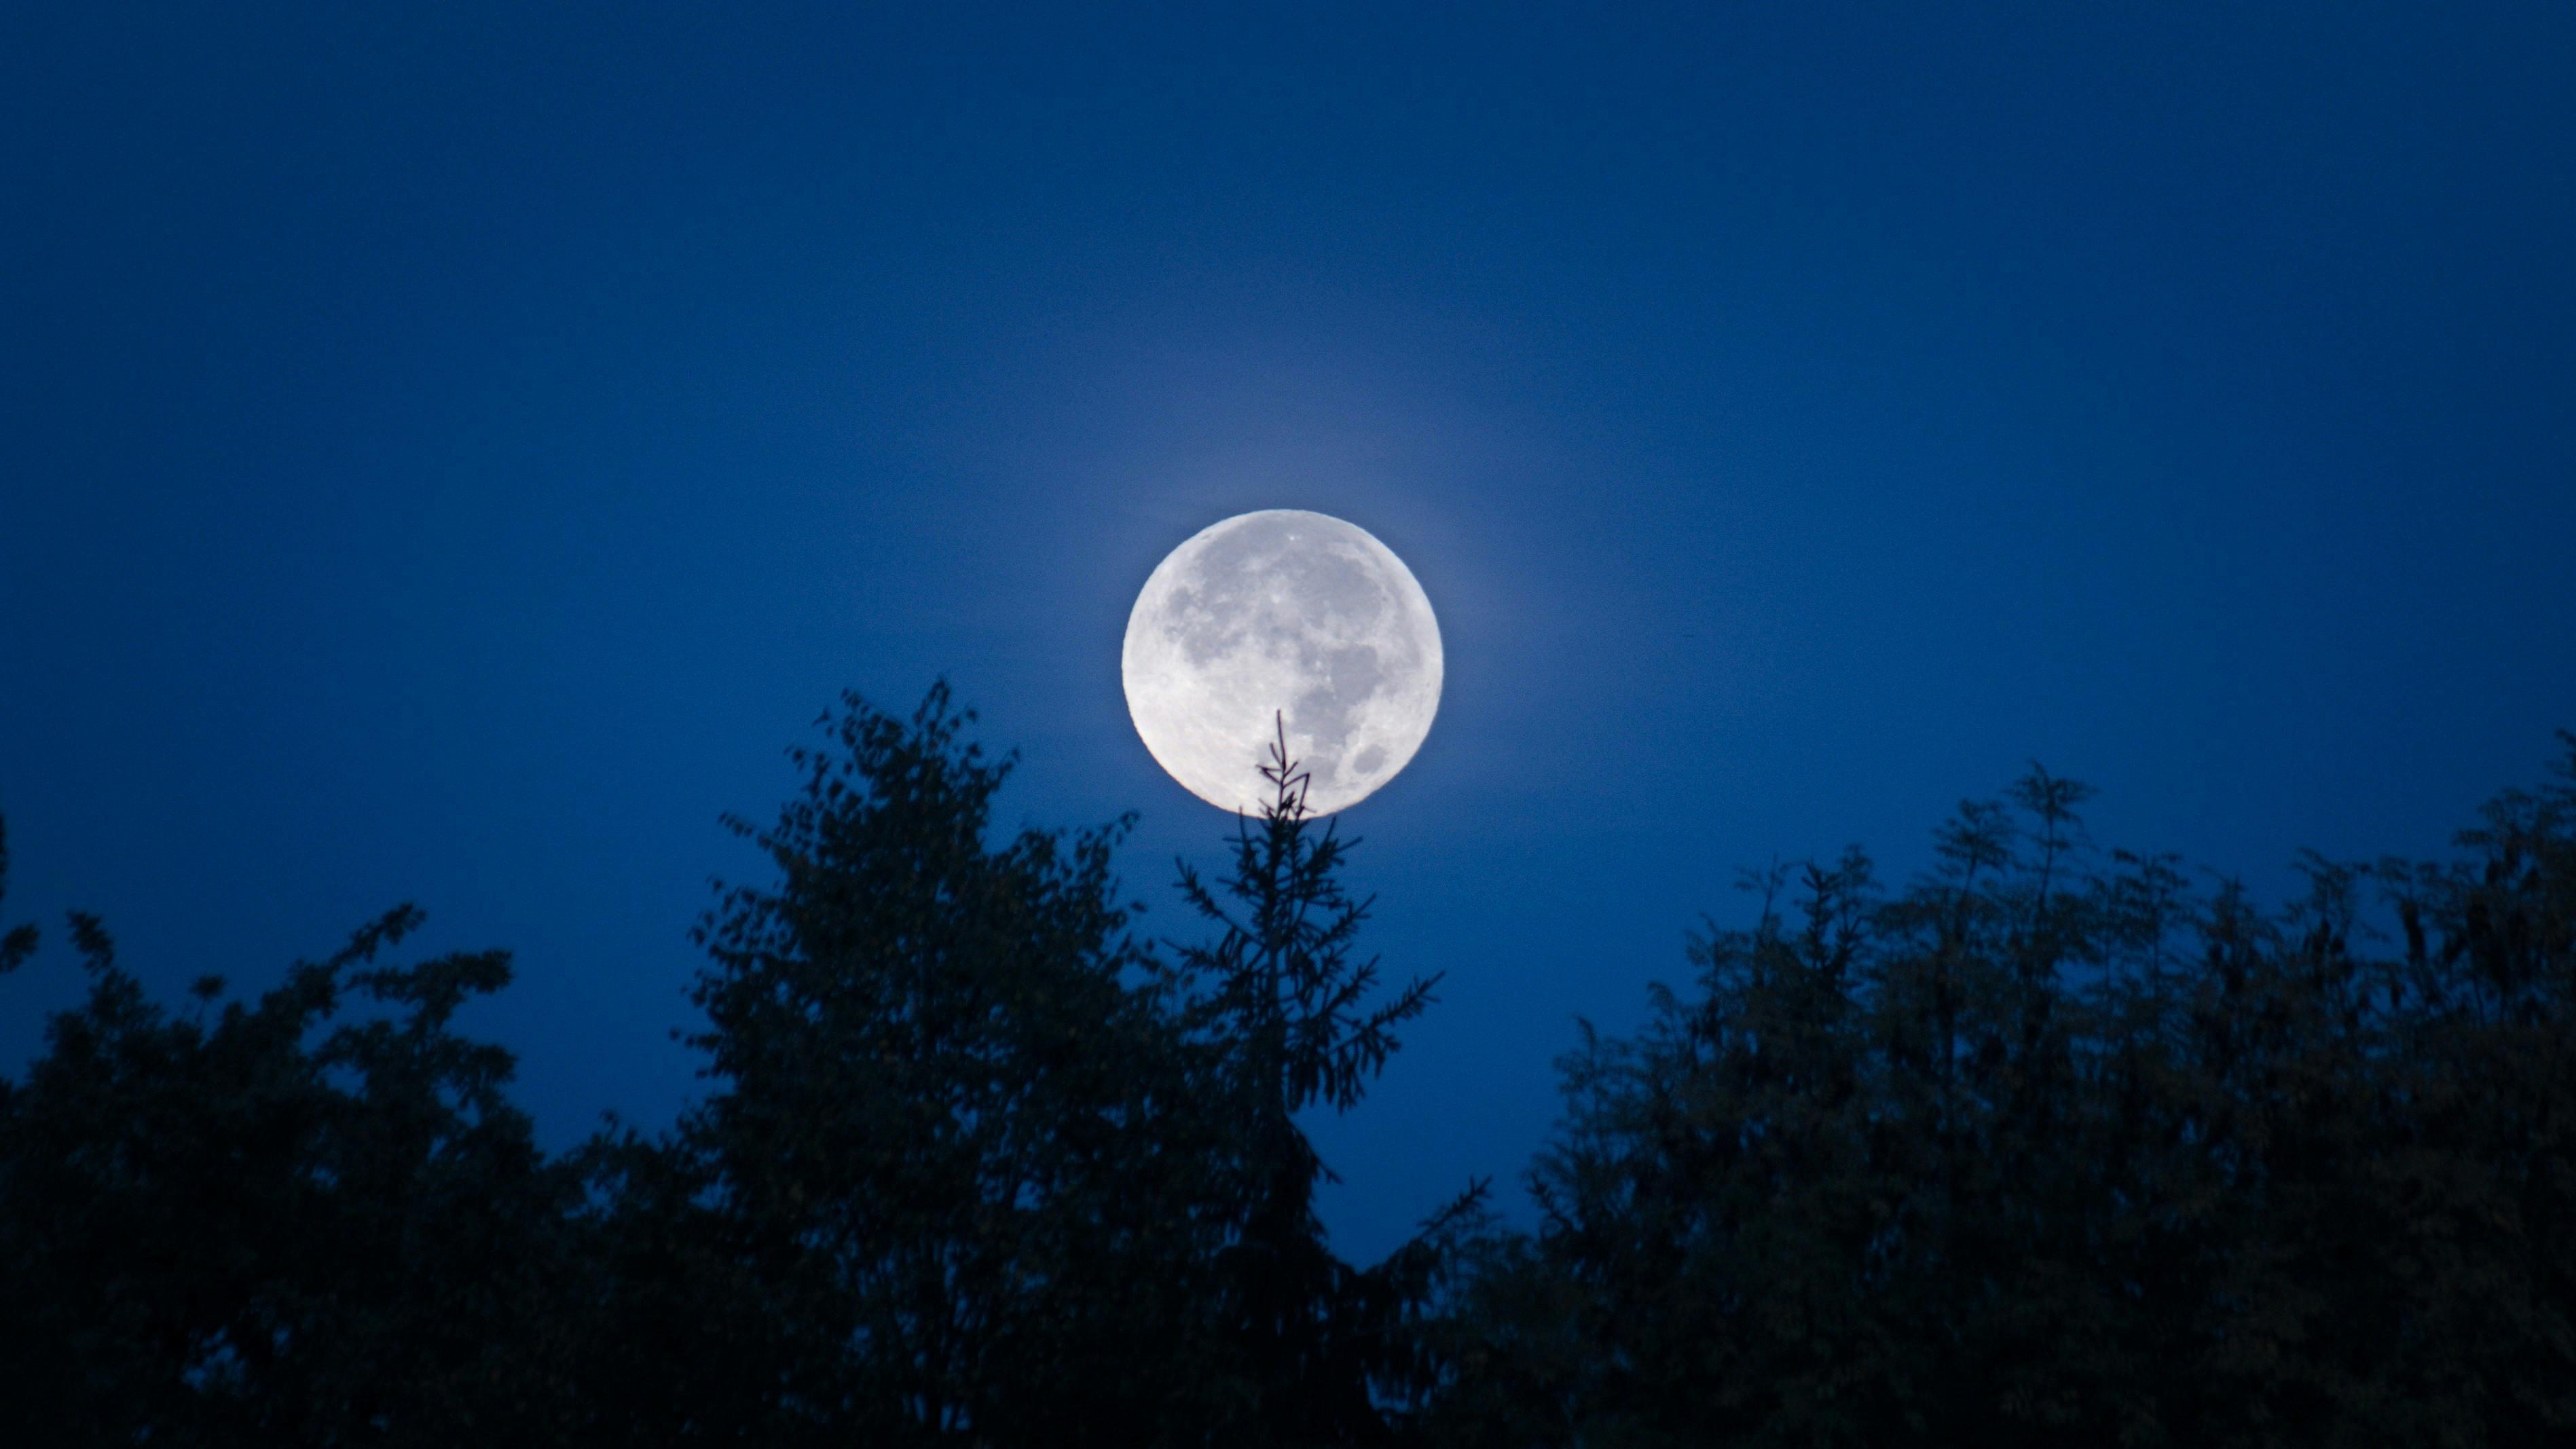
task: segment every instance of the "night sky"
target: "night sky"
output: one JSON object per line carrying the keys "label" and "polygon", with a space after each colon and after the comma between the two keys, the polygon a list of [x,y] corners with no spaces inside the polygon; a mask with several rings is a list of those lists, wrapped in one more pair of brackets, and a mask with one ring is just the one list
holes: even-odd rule
{"label": "night sky", "polygon": [[1161,774],[1129,725],[1116,668],[1129,602],[1168,549],[1230,513],[1293,506],[1358,522],[1404,557],[1440,611],[1449,685],[1411,769],[1345,817],[1389,974],[1447,971],[1442,997],[1354,1117],[1320,1125],[1337,1247],[1370,1258],[1474,1174],[1513,1184],[1557,1112],[1553,1067],[1582,1017],[1625,1031],[1703,913],[1739,920],[1735,867],[1867,843],[1901,880],[1956,800],[1997,791],[2033,760],[2095,785],[2094,838],[2228,869],[2277,899],[2296,851],[2434,854],[2494,789],[2539,778],[2576,689],[2576,6],[2336,4],[1473,8],[1065,7],[11,5],[0,9],[0,803],[13,859],[7,917],[51,921],[48,952],[0,988],[0,1068],[18,1071],[79,984],[59,912],[103,912],[129,966],[170,998],[205,971],[255,991],[398,900],[430,911],[427,945],[513,948],[520,979],[465,1022],[522,1053],[520,1096],[561,1146],[610,1108],[657,1127],[702,1088],[675,1029],[710,876],[761,877],[720,814],[767,819],[794,784],[783,754],[845,687],[905,710],[943,673],[1020,763],[1001,824],[1080,825],[1141,811],[1122,869],[1150,932],[1196,933],[1169,889],[1176,852],[1213,866],[1230,822]]}

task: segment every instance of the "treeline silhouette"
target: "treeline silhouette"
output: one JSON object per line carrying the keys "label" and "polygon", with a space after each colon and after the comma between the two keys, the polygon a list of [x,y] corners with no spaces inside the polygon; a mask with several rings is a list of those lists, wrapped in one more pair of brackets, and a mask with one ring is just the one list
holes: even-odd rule
{"label": "treeline silhouette", "polygon": [[[1342,1261],[1314,1213],[1323,1164],[1298,1114],[1356,1107],[1438,978],[1381,990],[1344,877],[1348,839],[1306,817],[1294,762],[1273,756],[1273,800],[1212,879],[1182,868],[1196,939],[1143,940],[1110,870],[1123,829],[996,837],[990,807],[1009,765],[981,753],[943,685],[906,719],[848,700],[774,824],[733,823],[772,863],[768,879],[723,891],[699,928],[706,1096],[659,1136],[613,1126],[552,1156],[507,1094],[513,1058],[453,1030],[456,1009],[510,979],[502,952],[390,964],[420,914],[403,906],[251,1001],[205,978],[177,1008],[148,999],[91,916],[68,923],[90,987],[20,1078],[0,1078],[0,1444],[1230,1445],[2523,1444],[2568,1440],[2576,1410],[2576,749],[2546,788],[2499,796],[2448,862],[2305,863],[2306,898],[2273,913],[2165,858],[2095,850],[2079,823],[2085,789],[2035,769],[2000,802],[1963,805],[1923,878],[1885,888],[1865,856],[1750,874],[1751,924],[1693,938],[1694,987],[1656,993],[1647,1028],[1564,1056],[1565,1116],[1528,1177],[1536,1229],[1513,1229],[1473,1182],[1382,1263]],[[25,925],[0,935],[0,975],[37,954]]]}

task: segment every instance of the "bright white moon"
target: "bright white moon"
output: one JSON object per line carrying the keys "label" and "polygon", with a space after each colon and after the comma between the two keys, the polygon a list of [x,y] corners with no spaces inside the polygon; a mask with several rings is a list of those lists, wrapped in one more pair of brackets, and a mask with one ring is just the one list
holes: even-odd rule
{"label": "bright white moon", "polygon": [[1312,814],[1332,813],[1356,803],[1386,783],[1413,758],[1434,720],[1444,676],[1441,640],[1429,601],[1404,562],[1371,534],[1343,520],[1301,510],[1267,510],[1225,519],[1182,543],[1153,571],[1131,612],[1121,656],[1125,693],[1138,732],[1157,762],[1192,793],[1224,809],[1258,813],[1271,797],[1260,773],[1282,716],[1290,754],[1311,776],[1306,802]]}

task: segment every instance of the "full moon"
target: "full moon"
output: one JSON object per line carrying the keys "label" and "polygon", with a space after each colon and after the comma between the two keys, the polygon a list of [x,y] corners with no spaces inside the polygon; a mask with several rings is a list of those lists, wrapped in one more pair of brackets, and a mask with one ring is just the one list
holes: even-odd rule
{"label": "full moon", "polygon": [[1267,510],[1226,518],[1183,542],[1151,573],[1132,610],[1124,640],[1121,671],[1131,716],[1149,752],[1184,788],[1222,809],[1258,814],[1273,796],[1260,773],[1282,722],[1291,759],[1311,776],[1305,801],[1312,815],[1341,811],[1379,789],[1413,758],[1434,720],[1443,681],[1443,647],[1428,598],[1406,565],[1377,538],[1349,522],[1302,510]]}

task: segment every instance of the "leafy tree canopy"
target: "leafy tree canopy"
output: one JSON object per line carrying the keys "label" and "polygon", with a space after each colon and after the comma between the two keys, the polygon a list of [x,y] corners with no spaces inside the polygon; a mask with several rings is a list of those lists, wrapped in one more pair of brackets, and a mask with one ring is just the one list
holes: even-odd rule
{"label": "leafy tree canopy", "polygon": [[2266,916],[2232,883],[2199,890],[2172,860],[2093,850],[2076,815],[2085,790],[2035,770],[2003,802],[1967,804],[1941,833],[1933,872],[1891,893],[1863,854],[1748,879],[1760,902],[1752,924],[1695,939],[1696,992],[1659,992],[1649,1028],[1624,1042],[1592,1034],[1562,1064],[1567,1116],[1529,1179],[1543,1218],[1535,1234],[1489,1236],[1446,1321],[1442,1436],[1477,1444],[2465,1444],[2546,1442],[2576,1429],[2576,1018],[2576,742],[2551,788],[2501,797],[2452,864],[2306,862],[2308,897]]}
{"label": "leafy tree canopy", "polygon": [[[2081,786],[2038,770],[1943,826],[1927,873],[1890,887],[1865,854],[1747,874],[1749,920],[1693,937],[1688,990],[1658,990],[1643,1032],[1582,1038],[1561,1063],[1566,1116],[1528,1177],[1537,1229],[1500,1229],[1474,1182],[1383,1263],[1341,1260],[1314,1211],[1329,1171],[1301,1124],[1358,1105],[1441,978],[1385,989],[1359,945],[1370,903],[1344,884],[1354,841],[1311,817],[1283,741],[1216,877],[1180,867],[1194,939],[1146,940],[1111,868],[1124,829],[997,832],[991,805],[1007,776],[941,687],[904,719],[847,700],[772,825],[733,824],[765,857],[764,879],[720,890],[699,931],[706,1095],[660,1137],[614,1126],[550,1158],[508,1096],[510,1054],[453,1029],[460,1005],[510,978],[502,952],[403,958],[420,913],[401,906],[251,1000],[208,978],[179,1006],[150,1001],[96,918],[73,914],[65,934],[90,986],[21,1078],[0,1079],[0,1440],[52,1444],[1674,1445],[2540,1443],[2576,1432],[2576,742],[2557,780],[2498,798],[2447,863],[2306,861],[2307,896],[2268,913],[2232,884],[2090,842]],[[34,927],[0,930],[0,975],[39,956]]]}

